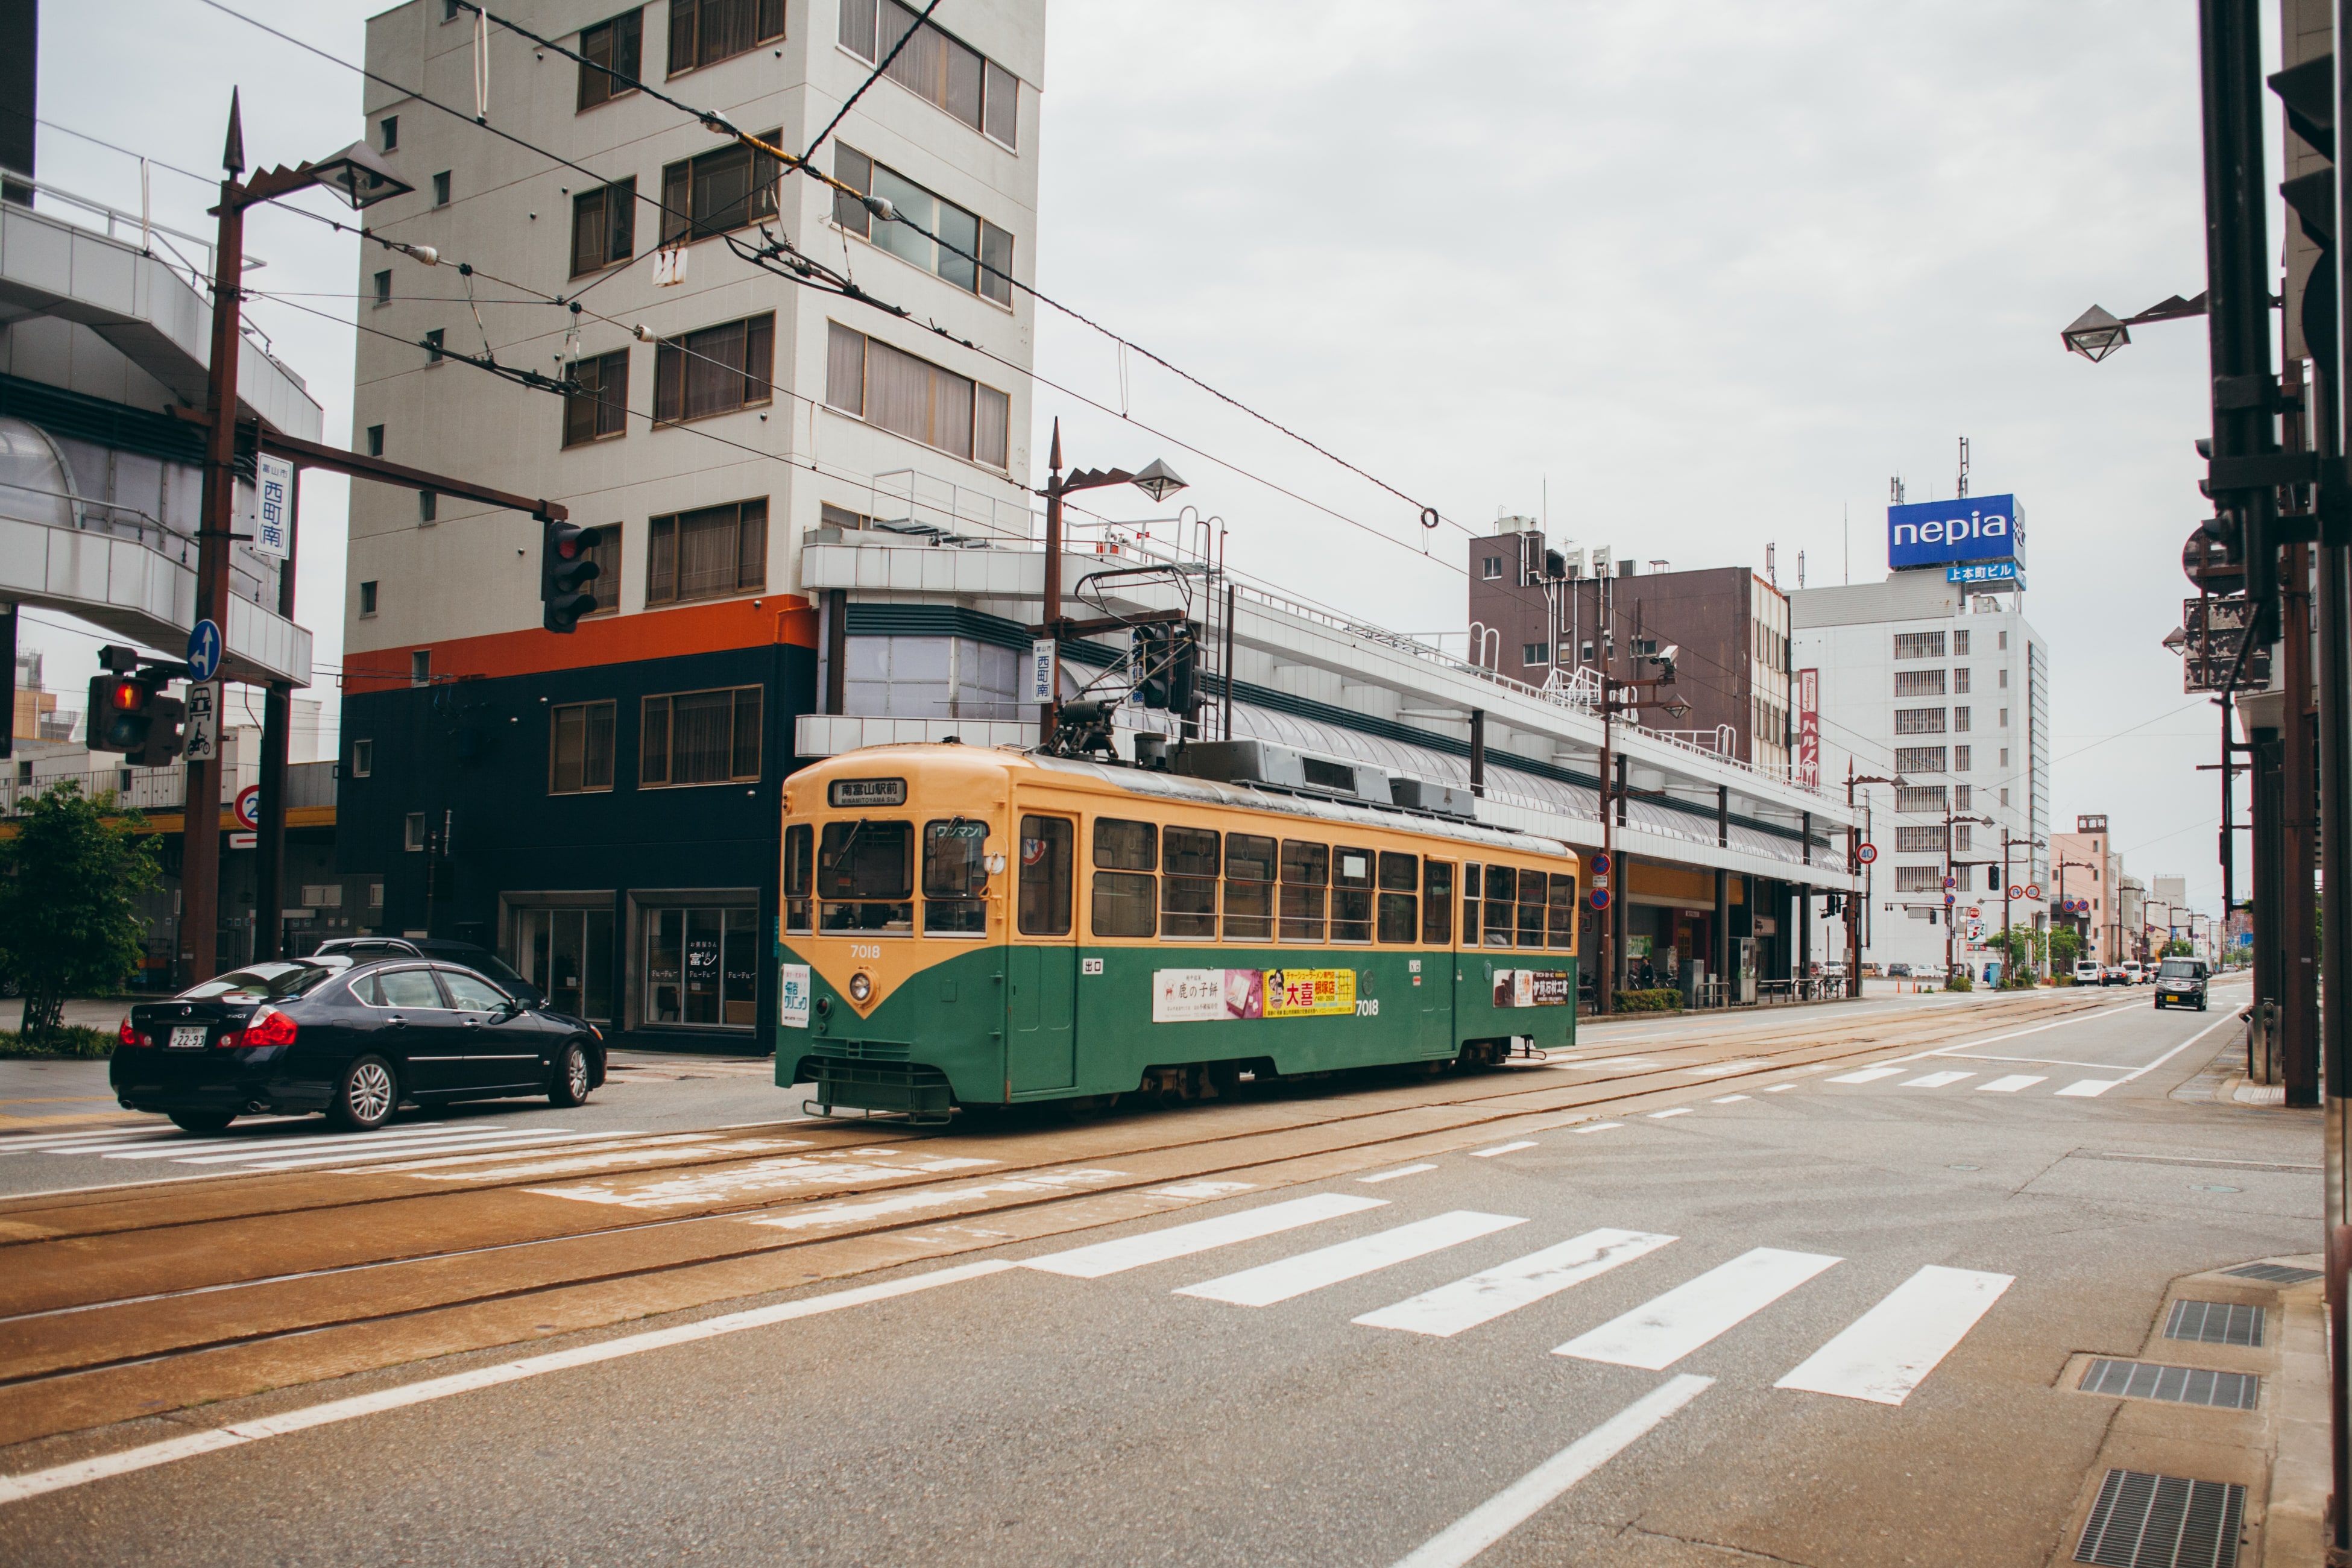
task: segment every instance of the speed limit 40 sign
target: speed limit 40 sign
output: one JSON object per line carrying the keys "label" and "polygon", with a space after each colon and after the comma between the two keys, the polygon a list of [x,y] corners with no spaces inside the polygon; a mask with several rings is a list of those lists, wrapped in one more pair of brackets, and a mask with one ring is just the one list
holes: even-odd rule
{"label": "speed limit 40 sign", "polygon": [[1858,844],[1854,852],[1854,858],[1858,863],[1866,865],[1874,863],[1879,852],[1874,843],[1865,841]]}

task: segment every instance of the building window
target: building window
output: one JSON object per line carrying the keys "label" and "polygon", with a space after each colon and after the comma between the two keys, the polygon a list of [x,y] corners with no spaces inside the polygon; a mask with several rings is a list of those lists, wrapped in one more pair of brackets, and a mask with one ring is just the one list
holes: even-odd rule
{"label": "building window", "polygon": [[754,909],[663,908],[645,911],[644,1024],[649,1025],[749,1029],[756,1022],[760,915]]}
{"label": "building window", "polygon": [[1897,841],[1895,847],[1898,852],[1942,852],[1944,849],[1944,829],[1940,826],[1898,827],[1896,831]]}
{"label": "building window", "polygon": [[1946,671],[1939,669],[1896,672],[1895,695],[1898,698],[1943,695],[1946,692]]}
{"label": "building window", "polygon": [[595,529],[595,542],[587,548],[586,557],[599,567],[598,575],[590,580],[589,588],[594,598],[594,614],[617,610],[619,604],[622,550],[622,528],[616,524]]}
{"label": "building window", "polygon": [[1894,658],[1897,660],[1915,659],[1943,659],[1946,655],[1946,634],[1941,632],[1898,633],[1894,636]]}
{"label": "building window", "polygon": [[429,330],[425,333],[421,345],[426,350],[428,366],[441,363],[445,355],[445,329],[436,328]]}
{"label": "building window", "polygon": [[649,605],[720,597],[763,589],[766,549],[767,501],[764,497],[652,518],[649,523],[646,601]]}
{"label": "building window", "polygon": [[425,850],[426,839],[425,818],[424,812],[412,812],[405,815],[404,823],[404,849],[410,852],[421,852]]}
{"label": "building window", "polygon": [[1481,569],[1482,580],[1498,580],[1502,577],[1503,564],[1503,557],[1490,556],[1482,559]]}
{"label": "building window", "polygon": [[634,82],[641,74],[643,16],[641,7],[581,30],[579,52],[583,58],[579,69],[576,110],[581,111],[635,91]]}
{"label": "building window", "polygon": [[419,491],[419,526],[429,525],[437,522],[437,493],[430,490]]}
{"label": "building window", "polygon": [[370,617],[377,614],[378,585],[377,580],[363,580],[360,585],[360,616]]}
{"label": "building window", "polygon": [[[923,21],[886,72],[890,78],[1010,149],[1017,146],[1018,79],[1009,71],[930,24]],[[869,62],[882,60],[919,23],[919,13],[896,0],[842,0],[838,42]]]}
{"label": "building window", "polygon": [[380,147],[383,152],[395,151],[398,146],[398,116],[387,116],[379,122]]}
{"label": "building window", "polygon": [[410,683],[412,686],[422,686],[429,685],[431,680],[431,653],[429,649],[413,650],[410,656]]}
{"label": "building window", "polygon": [[613,1020],[614,914],[610,909],[570,908],[528,908],[516,910],[515,967],[546,995],[552,1009],[601,1024]]}
{"label": "building window", "polygon": [[1972,810],[1972,786],[1963,784],[1954,786],[1954,810],[1960,811],[1967,811]]}
{"label": "building window", "polygon": [[576,277],[630,258],[634,253],[635,177],[630,177],[573,197],[571,275]]}
{"label": "building window", "polygon": [[1896,809],[1898,812],[1916,814],[1929,813],[1939,815],[1947,810],[1947,789],[1941,785],[1906,787],[1896,789]]}
{"label": "building window", "polygon": [[451,172],[445,171],[432,175],[433,205],[436,208],[451,204]]}
{"label": "building window", "polygon": [[651,787],[756,781],[760,775],[761,744],[761,687],[751,686],[646,697],[643,701],[640,784]]}
{"label": "building window", "polygon": [[666,423],[709,416],[771,402],[774,327],[772,312],[661,340],[657,346],[654,421]]}
{"label": "building window", "polygon": [[1962,657],[1969,655],[1970,652],[1970,633],[1969,630],[1954,630],[1951,635],[1951,650],[1954,657]]}
{"label": "building window", "polygon": [[842,227],[962,288],[1009,307],[1012,301],[1013,238],[1008,233],[932,193],[845,144],[835,143],[835,176],[862,194],[883,196],[910,223],[879,222],[856,197],[835,191],[834,217]]}
{"label": "building window", "polygon": [[784,37],[784,0],[670,0],[667,75],[674,76],[748,52],[760,45]]}
{"label": "building window", "polygon": [[381,457],[384,453],[384,427],[382,423],[367,427],[366,438],[368,455]]}
{"label": "building window", "polygon": [[378,306],[389,305],[392,296],[392,272],[388,269],[377,271],[373,276],[373,285],[374,303]]}
{"label": "building window", "polygon": [[362,738],[353,740],[352,758],[352,775],[355,778],[372,777],[373,768],[373,739]]}
{"label": "building window", "polygon": [[613,786],[616,703],[610,700],[551,707],[549,793],[562,794],[609,790]]}
{"label": "building window", "polygon": [[872,519],[869,516],[827,503],[822,503],[820,509],[821,526],[849,531],[864,531],[871,528]]}
{"label": "building window", "polygon": [[625,434],[628,351],[624,350],[580,361],[575,369],[578,391],[564,394],[563,446],[570,447]]}
{"label": "building window", "polygon": [[[663,172],[661,243],[667,246],[718,235],[777,218],[780,164],[774,157],[735,144],[666,166]],[[783,133],[774,129],[760,139],[774,144]]]}
{"label": "building window", "polygon": [[1952,690],[1955,695],[1966,695],[1971,691],[1971,670],[1968,667],[1958,667],[1952,671]]}
{"label": "building window", "polygon": [[910,439],[999,470],[1007,469],[1010,425],[1008,395],[835,323],[830,325],[826,402],[833,407]]}
{"label": "building window", "polygon": [[2009,632],[2005,630],[1998,632],[1998,646],[2000,650],[2006,651],[2009,646]]}
{"label": "building window", "polygon": [[1966,706],[1956,706],[1952,710],[1952,729],[1956,732],[1969,732],[1971,727],[1971,708]]}
{"label": "building window", "polygon": [[1895,709],[1895,734],[1902,735],[1943,733],[1946,728],[1946,711],[1943,707]]}
{"label": "building window", "polygon": [[1999,727],[2008,727],[2010,723],[2010,710],[2006,707],[2000,707],[1998,711]]}
{"label": "building window", "polygon": [[1945,873],[1942,865],[1902,865],[1896,867],[1896,892],[1928,892],[1940,890]]}
{"label": "building window", "polygon": [[1972,758],[1971,755],[1972,747],[1964,744],[1953,747],[1954,758],[1953,768],[1954,772],[1964,772],[1971,770]]}
{"label": "building window", "polygon": [[1530,665],[1542,665],[1549,663],[1549,644],[1546,643],[1523,643],[1523,664]]}
{"label": "building window", "polygon": [[2010,804],[2010,790],[2006,788],[2001,788],[2000,791],[2000,804],[2006,809]]}
{"label": "building window", "polygon": [[1946,748],[1940,747],[1898,747],[1895,752],[1895,768],[1898,773],[1906,774],[1946,771]]}

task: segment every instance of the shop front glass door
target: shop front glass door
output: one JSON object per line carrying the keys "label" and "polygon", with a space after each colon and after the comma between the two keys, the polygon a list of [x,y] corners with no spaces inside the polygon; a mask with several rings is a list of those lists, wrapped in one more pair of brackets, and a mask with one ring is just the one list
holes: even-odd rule
{"label": "shop front glass door", "polygon": [[612,1022],[613,915],[609,909],[546,908],[520,910],[517,968],[545,993],[551,1008],[599,1023]]}
{"label": "shop front glass door", "polygon": [[750,1028],[756,1020],[758,914],[752,909],[672,908],[647,911],[644,982],[645,1022],[649,1025]]}

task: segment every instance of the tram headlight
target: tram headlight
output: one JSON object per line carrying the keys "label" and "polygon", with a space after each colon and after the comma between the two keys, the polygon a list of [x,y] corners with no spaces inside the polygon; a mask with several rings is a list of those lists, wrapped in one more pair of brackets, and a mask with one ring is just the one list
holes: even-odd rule
{"label": "tram headlight", "polygon": [[848,986],[848,992],[853,1000],[861,1004],[869,999],[873,988],[871,978],[863,971],[853,975]]}

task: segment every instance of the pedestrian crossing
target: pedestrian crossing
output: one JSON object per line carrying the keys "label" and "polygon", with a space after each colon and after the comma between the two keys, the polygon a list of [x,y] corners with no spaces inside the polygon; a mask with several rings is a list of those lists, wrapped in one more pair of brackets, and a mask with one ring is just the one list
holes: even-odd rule
{"label": "pedestrian crossing", "polygon": [[[1851,1086],[1884,1084],[1885,1080],[1901,1080],[1885,1086],[1900,1090],[1946,1090],[1965,1087],[1975,1092],[2018,1094],[2054,1081],[2047,1074],[2010,1073],[1994,1076],[1973,1070],[1940,1070],[1920,1072],[1921,1061],[1877,1065],[1823,1079],[1826,1084]],[[2107,1078],[2086,1078],[2071,1081],[2049,1092],[2053,1097],[2095,1098],[2132,1080],[2128,1075]],[[1777,1092],[1795,1085],[1780,1085],[1766,1092]]]}
{"label": "pedestrian crossing", "polygon": [[513,1175],[519,1159],[534,1161],[526,1174],[559,1174],[650,1163],[695,1153],[763,1152],[788,1145],[774,1140],[749,1140],[724,1131],[660,1134],[627,1128],[591,1130],[506,1119],[394,1124],[371,1132],[305,1134],[291,1129],[320,1124],[306,1118],[259,1119],[230,1134],[193,1134],[173,1128],[121,1124],[0,1139],[0,1157],[66,1157],[105,1161],[129,1181],[168,1167],[185,1167],[188,1173],[320,1171],[334,1174],[415,1172],[440,1180]]}
{"label": "pedestrian crossing", "polygon": [[[1930,1265],[1920,1269],[1827,1340],[1773,1385],[1776,1388],[1899,1406],[1963,1341],[2014,1281],[2007,1274]],[[1556,1345],[1552,1354],[1565,1358],[1664,1372],[1783,1301],[1845,1261],[1841,1256],[1758,1246],[1665,1287],[1633,1307]],[[1448,1340],[1565,1295],[1572,1312],[1577,1287],[1646,1260],[1654,1271],[1671,1263],[1675,1236],[1604,1226],[1534,1249],[1351,1318],[1351,1325]],[[1381,1228],[1171,1289],[1175,1296],[1251,1309],[1271,1308],[1529,1225],[1525,1217],[1456,1209]],[[1391,1209],[1391,1200],[1352,1194],[1318,1193],[1023,1260],[1021,1268],[1093,1281]]]}

